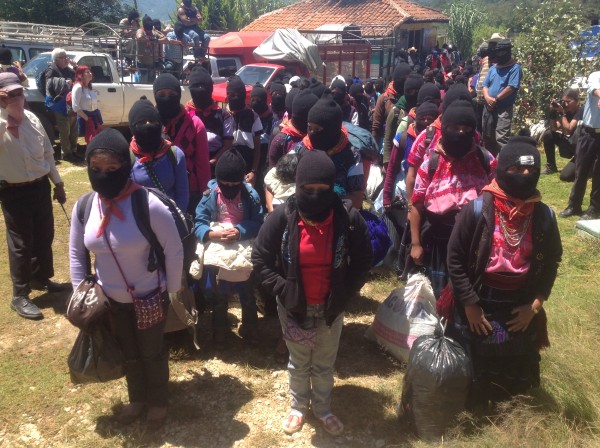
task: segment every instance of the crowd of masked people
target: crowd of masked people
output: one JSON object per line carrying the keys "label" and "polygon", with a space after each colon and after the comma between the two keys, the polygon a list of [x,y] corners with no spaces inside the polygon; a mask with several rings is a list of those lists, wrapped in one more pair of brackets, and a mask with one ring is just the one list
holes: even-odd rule
{"label": "crowd of masked people", "polygon": [[[128,113],[131,141],[112,128],[91,137],[84,157],[93,194],[83,220],[74,206],[70,239],[71,284],[76,288],[89,270],[89,254],[93,254],[95,276],[111,303],[116,338],[127,361],[125,370],[129,400],[117,418],[124,425],[144,416],[150,428],[161,427],[167,416],[169,367],[163,337],[168,300],[183,289],[184,249],[169,207],[151,192],[145,195],[154,237],[163,248],[164,260],[159,266],[150,266],[148,254],[152,246],[137,224],[136,199],[144,186],[159,190],[193,218],[195,240],[203,247],[242,248],[251,245],[252,275],[238,275],[208,264],[195,284],[199,300],[211,310],[213,346],[224,350],[233,338],[227,314],[229,300],[239,298],[243,318],[237,333],[250,344],[262,339],[255,294],[258,287],[275,303],[282,331],[275,353],[288,364],[291,406],[282,428],[288,435],[301,430],[309,409],[329,433],[339,435],[345,427],[331,409],[334,367],[347,303],[358,295],[374,262],[370,231],[361,213],[369,171],[381,170],[382,216],[388,216],[401,236],[394,265],[399,274],[426,271],[438,301],[438,313],[451,322],[446,331],[470,348],[477,402],[486,406],[540,384],[539,350],[547,344],[544,304],[550,295],[563,251],[555,217],[536,189],[542,166],[535,140],[529,137],[505,135],[520,82],[520,67],[511,56],[511,41],[492,36],[486,55],[471,62],[431,68],[399,59],[388,85],[338,76],[327,86],[315,79],[292,79],[290,85],[254,86],[248,95],[242,80],[234,75],[227,83],[227,105],[221,106],[212,99],[213,80],[205,68],[195,67],[188,79],[192,100],[182,105],[180,80],[170,74],[160,74],[153,83],[153,97],[138,100]],[[53,229],[50,181],[55,185],[54,198],[64,204],[66,195],[39,120],[23,108],[22,86],[14,73],[0,74],[0,199],[6,223],[13,293],[12,307],[22,318],[39,319],[43,314],[28,296],[32,288],[56,291],[60,286],[52,281],[52,234],[37,233],[42,220]],[[381,149],[381,161],[365,161],[348,137],[354,126],[369,131]],[[26,151],[36,163],[21,161]]]}

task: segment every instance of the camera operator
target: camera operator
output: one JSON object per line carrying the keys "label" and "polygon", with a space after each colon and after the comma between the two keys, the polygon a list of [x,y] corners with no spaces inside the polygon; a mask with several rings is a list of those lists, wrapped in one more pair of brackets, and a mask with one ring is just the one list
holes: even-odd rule
{"label": "camera operator", "polygon": [[551,108],[550,117],[550,128],[545,131],[542,137],[547,164],[542,174],[551,174],[557,172],[555,153],[555,144],[559,149],[559,153],[561,157],[570,158],[574,156],[577,135],[576,132],[578,121],[582,120],[583,114],[583,110],[579,105],[579,92],[575,89],[568,89],[564,92],[561,100],[552,99],[550,106]]}

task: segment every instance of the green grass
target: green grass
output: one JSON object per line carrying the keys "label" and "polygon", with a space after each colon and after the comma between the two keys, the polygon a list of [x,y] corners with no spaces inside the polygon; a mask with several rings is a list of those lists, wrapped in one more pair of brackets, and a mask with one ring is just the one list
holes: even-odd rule
{"label": "green grass", "polygon": [[[260,347],[249,347],[234,339],[225,353],[214,352],[209,343],[210,318],[202,316],[204,329],[200,337],[201,351],[191,353],[180,347],[174,350],[171,363],[171,417],[165,432],[150,436],[139,424],[122,430],[109,416],[125,402],[127,394],[123,380],[107,384],[75,386],[69,382],[66,358],[77,332],[62,316],[66,296],[36,297],[44,305],[45,320],[33,322],[19,318],[8,306],[11,289],[3,225],[0,232],[0,295],[5,298],[0,314],[0,446],[103,447],[125,446],[266,447],[306,446],[333,447],[385,447],[427,446],[413,437],[396,421],[395,410],[400,394],[405,366],[393,359],[363,337],[377,307],[398,283],[391,275],[375,274],[362,291],[362,296],[351,304],[346,319],[337,363],[333,407],[348,429],[344,437],[335,439],[325,434],[314,419],[308,418],[303,430],[294,437],[285,436],[279,428],[288,408],[287,373],[272,358],[277,326],[276,318],[260,319],[266,335]],[[559,219],[564,255],[552,296],[545,306],[548,312],[551,347],[542,353],[542,386],[527,397],[508,404],[501,417],[486,419],[465,415],[459,421],[458,429],[443,441],[443,445],[454,447],[600,447],[600,358],[598,354],[600,327],[600,281],[597,265],[600,255],[600,242],[579,237],[574,232],[575,218]],[[56,236],[54,245],[56,276],[57,281],[68,281],[68,225],[61,209],[55,205]],[[544,199],[557,212],[566,207],[570,185],[561,183],[556,175],[541,177],[540,186]],[[70,211],[77,197],[88,189],[85,170],[63,163],[59,168],[64,175],[69,200],[65,208]],[[232,311],[239,318],[239,308]]]}

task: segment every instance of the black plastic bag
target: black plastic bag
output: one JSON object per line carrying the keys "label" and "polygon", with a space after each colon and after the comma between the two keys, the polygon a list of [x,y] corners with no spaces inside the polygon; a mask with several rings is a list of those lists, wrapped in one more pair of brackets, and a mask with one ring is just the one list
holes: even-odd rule
{"label": "black plastic bag", "polygon": [[464,411],[472,379],[472,369],[470,361],[461,345],[453,339],[443,336],[444,329],[439,327],[434,335],[425,335],[418,338],[414,343],[410,351],[407,371],[404,377],[400,411],[401,417],[408,418],[420,438],[430,441],[438,441],[444,435],[445,431],[455,425],[457,415]]}
{"label": "black plastic bag", "polygon": [[81,384],[105,382],[118,379],[124,376],[123,366],[124,360],[120,347],[106,326],[102,324],[97,325],[88,333],[81,331],[77,337],[73,347],[68,357],[68,363],[71,381],[75,384]]}

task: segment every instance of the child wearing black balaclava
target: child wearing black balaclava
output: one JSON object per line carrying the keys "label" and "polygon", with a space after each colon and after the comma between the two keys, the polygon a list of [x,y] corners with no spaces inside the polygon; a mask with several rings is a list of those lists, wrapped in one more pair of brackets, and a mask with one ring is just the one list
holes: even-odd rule
{"label": "child wearing black balaclava", "polygon": [[[209,192],[203,196],[196,210],[194,232],[199,242],[204,243],[211,241],[225,245],[255,238],[263,220],[263,210],[258,195],[251,185],[244,182],[246,172],[245,161],[236,150],[232,149],[224,154],[218,161],[215,169],[216,179],[209,182]],[[219,267],[205,265],[201,283],[205,290],[205,297],[214,303],[212,315],[213,335],[217,348],[224,348],[230,327],[227,317],[228,299],[235,294],[239,294],[242,308],[242,326],[239,330],[241,336],[253,342],[258,341],[257,332],[257,312],[254,297],[249,293],[248,286],[245,281],[241,282],[226,281],[218,278]],[[211,227],[211,223],[219,224]]]}

